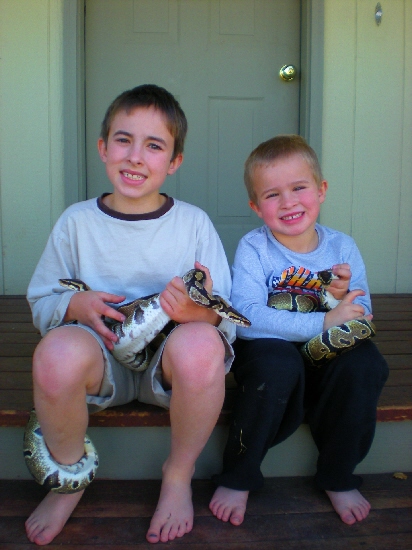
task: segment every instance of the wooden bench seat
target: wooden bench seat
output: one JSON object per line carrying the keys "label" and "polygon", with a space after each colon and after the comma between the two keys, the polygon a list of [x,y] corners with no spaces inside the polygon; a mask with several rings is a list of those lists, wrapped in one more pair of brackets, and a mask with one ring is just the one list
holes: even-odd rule
{"label": "wooden bench seat", "polygon": [[[0,427],[21,427],[26,425],[32,404],[31,358],[40,337],[37,330],[33,327],[29,308],[24,296],[0,296]],[[376,294],[372,296],[374,313],[374,321],[377,328],[377,334],[374,340],[390,366],[390,376],[380,398],[377,414],[378,421],[393,421],[412,420],[412,294],[396,294],[390,295]],[[127,405],[113,408],[91,415],[90,426],[130,427],[155,426],[169,426],[169,415],[167,411],[157,407],[145,405],[135,401]],[[234,380],[228,374],[227,381],[226,401],[219,419],[218,424],[227,424],[235,391]]]}

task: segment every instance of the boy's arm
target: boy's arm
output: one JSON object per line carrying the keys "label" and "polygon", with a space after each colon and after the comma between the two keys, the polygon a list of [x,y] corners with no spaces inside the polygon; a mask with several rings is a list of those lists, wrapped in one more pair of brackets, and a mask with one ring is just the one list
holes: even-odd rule
{"label": "boy's arm", "polygon": [[[232,282],[230,270],[225,252],[219,236],[211,221],[204,212],[203,215],[199,220],[199,225],[197,229],[197,238],[196,255],[195,259],[203,266],[207,266],[213,283],[213,289],[212,294],[218,295],[229,303]],[[236,328],[235,324],[226,319],[217,316],[217,327],[224,335],[229,343],[234,342],[236,335]]]}
{"label": "boy's arm", "polygon": [[105,326],[102,320],[102,316],[110,317],[118,321],[124,321],[124,315],[109,306],[104,302],[121,303],[126,297],[100,292],[89,291],[80,292],[64,289],[58,283],[58,278],[74,278],[75,268],[70,262],[70,256],[67,252],[67,247],[63,241],[59,240],[52,234],[32,277],[27,292],[27,298],[32,310],[34,324],[40,331],[43,336],[51,329],[66,323],[77,321],[94,329],[102,338],[106,346],[111,349],[116,338],[115,334]]}
{"label": "boy's arm", "polygon": [[40,259],[36,267],[28,287],[27,294],[27,299],[32,311],[34,325],[38,328],[43,336],[51,329],[56,327],[62,324],[71,298],[76,292],[63,289],[58,283],[59,278],[73,278],[75,272],[74,265],[69,253],[69,246],[64,240],[59,238],[56,234],[56,228],[50,236]]}
{"label": "boy's arm", "polygon": [[245,239],[241,239],[236,254],[233,269],[232,302],[234,308],[247,317],[252,323],[250,328],[237,327],[237,334],[242,338],[248,339],[257,338],[278,338],[290,341],[303,342],[322,332],[325,314],[321,312],[305,313],[277,310],[267,306],[268,296],[268,290],[266,277],[258,251]]}
{"label": "boy's arm", "polygon": [[[166,289],[160,294],[160,302],[165,312],[175,321],[179,323],[185,323],[193,321],[204,322],[217,326],[220,324],[221,318],[216,312],[211,309],[200,306],[191,300],[187,293],[183,280],[179,277],[175,277],[167,284]],[[195,261],[195,268],[204,270],[206,274],[206,280],[205,287],[210,294],[212,292],[213,284],[208,268]]]}
{"label": "boy's arm", "polygon": [[365,318],[370,321],[373,317],[372,314],[366,314],[363,306],[354,302],[356,298],[365,294],[363,290],[353,290],[348,292],[338,305],[334,308],[326,313],[324,323],[323,329],[327,330],[332,327],[340,325],[350,320]]}
{"label": "boy's arm", "polygon": [[324,330],[326,330],[333,326],[339,325],[348,321],[359,318],[365,318],[372,321],[371,303],[366,274],[366,269],[359,250],[354,241],[350,238],[351,246],[345,250],[345,263],[337,264],[332,267],[333,273],[338,276],[338,280],[333,280],[328,289],[336,299],[342,300],[336,307],[325,315]]}
{"label": "boy's arm", "polygon": [[332,267],[332,274],[339,278],[333,279],[331,283],[328,287],[328,291],[332,294],[335,299],[341,300],[345,297],[348,292],[352,274],[351,272],[350,265],[346,263],[336,264]]}
{"label": "boy's arm", "polygon": [[32,310],[33,322],[43,336],[50,330],[65,323],[75,321],[88,325],[101,335],[106,344],[111,349],[114,334],[102,322],[101,315],[106,315],[120,321],[124,317],[121,313],[107,305],[105,301],[113,303],[120,303],[125,298],[110,294],[90,291],[80,292],[63,288],[59,283],[60,278],[70,279],[79,277],[78,267],[76,263],[77,254],[76,243],[72,243],[65,229],[64,214],[58,221],[54,227],[28,286],[27,299]]}
{"label": "boy's arm", "polygon": [[328,289],[335,298],[339,300],[343,300],[349,291],[360,290],[364,292],[358,292],[354,298],[354,303],[363,306],[365,315],[371,314],[371,302],[366,273],[366,268],[359,250],[352,238],[348,238],[349,244],[347,242],[343,252],[344,262],[332,266],[332,272],[339,278],[332,281]]}
{"label": "boy's arm", "polygon": [[100,335],[105,345],[109,350],[113,350],[114,344],[119,338],[103,322],[103,317],[108,317],[114,320],[121,322],[125,321],[125,316],[114,308],[108,306],[106,302],[119,304],[125,300],[125,296],[119,296],[104,292],[93,291],[88,291],[76,292],[71,296],[63,321],[65,323],[76,321],[93,329],[96,333]]}

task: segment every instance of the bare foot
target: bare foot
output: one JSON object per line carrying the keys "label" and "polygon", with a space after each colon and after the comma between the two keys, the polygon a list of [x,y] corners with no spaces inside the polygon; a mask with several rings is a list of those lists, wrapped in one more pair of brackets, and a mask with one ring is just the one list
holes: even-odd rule
{"label": "bare foot", "polygon": [[330,499],[333,507],[344,523],[351,525],[357,521],[361,521],[367,517],[371,508],[370,504],[361,494],[357,489],[355,489],[348,491],[337,492],[331,491],[326,491],[326,493]]}
{"label": "bare foot", "polygon": [[146,537],[150,543],[165,542],[182,536],[192,530],[194,514],[192,500],[192,493],[190,483],[178,481],[167,481],[164,477],[157,507],[150,524]]}
{"label": "bare foot", "polygon": [[49,543],[60,533],[83,494],[84,490],[76,493],[68,494],[61,494],[50,491],[39,505],[30,516],[25,523],[27,536],[30,541],[40,545],[45,545]]}
{"label": "bare foot", "polygon": [[219,519],[225,522],[230,521],[233,525],[238,526],[243,522],[249,493],[249,491],[240,491],[221,486],[219,486],[216,490],[210,502],[209,507],[213,514]]}

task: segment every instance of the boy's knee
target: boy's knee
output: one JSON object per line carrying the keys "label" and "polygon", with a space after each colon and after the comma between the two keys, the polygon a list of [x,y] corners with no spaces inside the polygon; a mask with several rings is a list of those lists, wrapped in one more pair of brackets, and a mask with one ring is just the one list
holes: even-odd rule
{"label": "boy's knee", "polygon": [[33,365],[32,369],[33,375],[33,384],[35,389],[41,390],[42,394],[57,398],[64,390],[65,381],[67,374],[65,375],[63,361],[58,361],[59,355],[53,355],[49,347],[39,345],[34,354],[33,359]]}
{"label": "boy's knee", "polygon": [[380,390],[386,382],[389,375],[389,368],[387,363],[385,359],[378,350],[375,345],[371,343],[373,347],[373,351],[369,361],[367,371],[368,369],[367,375],[370,383],[375,383],[376,387]]}
{"label": "boy's knee", "polygon": [[207,323],[197,322],[193,322],[178,326],[170,336],[166,345],[167,350],[176,355],[182,355],[184,359],[189,360],[195,356],[208,361],[217,357],[223,359],[225,351],[222,339],[215,327]]}
{"label": "boy's knee", "polygon": [[368,341],[361,344],[352,350],[340,356],[339,361],[342,373],[346,379],[351,379],[355,385],[362,384],[369,387],[375,386],[379,388],[384,384],[388,377],[389,369],[386,361],[373,342]]}
{"label": "boy's knee", "polygon": [[242,342],[240,346],[235,344],[235,375],[242,377],[251,375],[256,379],[261,379],[263,383],[273,381],[274,384],[285,383],[294,385],[299,378],[304,375],[304,362],[299,352],[294,344],[290,342],[278,339],[259,339],[248,342]]}
{"label": "boy's knee", "polygon": [[97,358],[101,356],[100,344],[88,333],[75,328],[76,334],[69,334],[63,326],[53,330],[44,337],[36,348],[33,357],[33,378],[34,386],[49,394],[58,396],[60,392],[70,391],[70,387],[75,387],[87,381],[90,376],[90,367]]}
{"label": "boy's knee", "polygon": [[215,380],[216,376],[224,377],[224,367],[225,347],[218,331],[212,325],[204,323],[189,323],[180,326],[173,332],[169,338],[163,353],[162,365],[164,370],[171,373],[173,378],[177,376],[183,379],[188,383],[201,386],[207,385]]}

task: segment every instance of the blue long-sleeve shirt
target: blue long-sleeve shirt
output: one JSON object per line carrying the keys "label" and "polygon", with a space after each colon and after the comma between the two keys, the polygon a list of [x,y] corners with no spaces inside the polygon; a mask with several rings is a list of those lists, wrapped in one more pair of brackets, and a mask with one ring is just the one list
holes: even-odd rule
{"label": "blue long-sleeve shirt", "polygon": [[315,273],[330,268],[336,264],[348,263],[352,273],[349,290],[362,289],[366,295],[355,298],[355,302],[361,304],[365,310],[365,315],[371,313],[371,303],[364,262],[353,238],[336,230],[317,224],[316,229],[319,239],[317,249],[308,253],[296,253],[280,244],[265,225],[248,233],[239,242],[233,266],[233,279],[231,299],[233,306],[250,320],[253,325],[249,328],[237,327],[237,335],[244,339],[267,338],[277,338],[297,342],[305,342],[323,331],[325,312],[317,311],[310,313],[295,312],[271,308],[267,304],[269,295],[279,292],[289,291],[319,296],[319,282]]}

